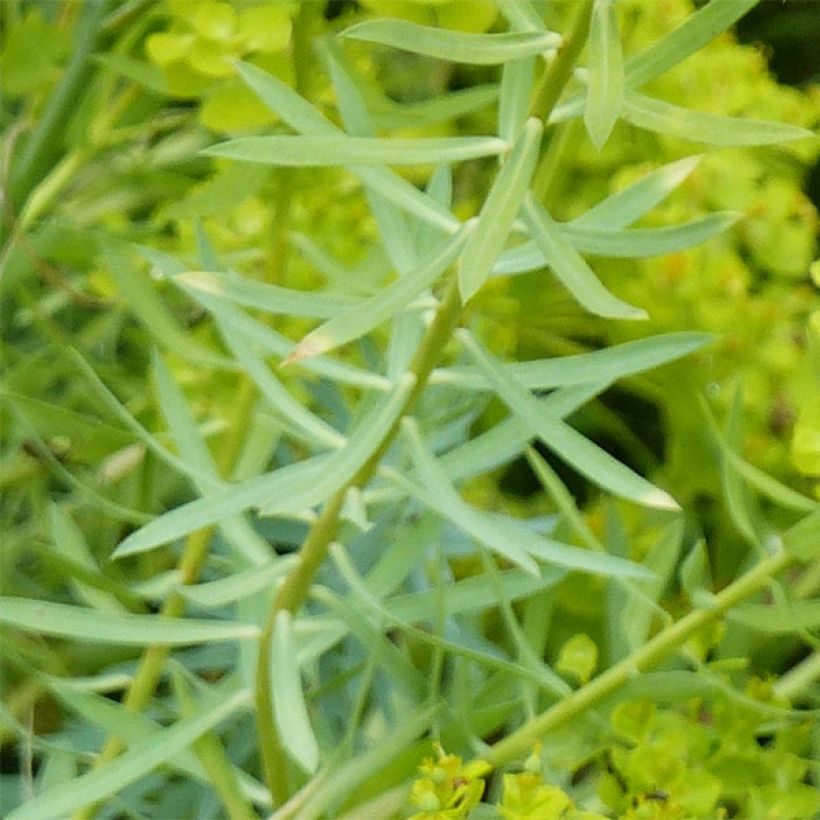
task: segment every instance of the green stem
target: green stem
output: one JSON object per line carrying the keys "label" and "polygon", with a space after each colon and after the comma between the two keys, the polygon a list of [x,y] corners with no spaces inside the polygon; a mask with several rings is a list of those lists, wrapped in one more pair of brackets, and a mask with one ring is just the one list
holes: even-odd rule
{"label": "green stem", "polygon": [[664,629],[648,642],[602,674],[491,747],[489,753],[484,755],[488,771],[528,754],[534,742],[559,726],[578,716],[613,693],[640,672],[652,666],[682,646],[689,638],[709,624],[723,616],[725,612],[766,585],[771,578],[797,559],[785,551],[762,561],[714,597],[712,608],[694,611]]}
{"label": "green stem", "polygon": [[574,66],[586,42],[589,28],[593,4],[593,0],[582,0],[576,11],[576,15],[571,24],[568,33],[548,68],[544,73],[535,91],[529,112],[530,116],[541,118],[546,125],[550,115],[571,77]]}

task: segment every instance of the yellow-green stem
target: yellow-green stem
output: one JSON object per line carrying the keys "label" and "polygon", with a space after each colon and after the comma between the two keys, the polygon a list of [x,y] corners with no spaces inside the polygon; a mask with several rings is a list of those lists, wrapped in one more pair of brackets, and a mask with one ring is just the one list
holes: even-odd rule
{"label": "yellow-green stem", "polygon": [[766,585],[772,577],[795,561],[795,557],[786,552],[782,552],[763,560],[742,576],[715,596],[711,608],[695,610],[662,630],[656,636],[618,663],[493,746],[483,755],[485,763],[484,773],[511,761],[525,757],[535,742],[560,725],[576,717],[592,706],[609,696],[640,672],[654,665],[679,648],[694,634],[722,616],[728,610]]}

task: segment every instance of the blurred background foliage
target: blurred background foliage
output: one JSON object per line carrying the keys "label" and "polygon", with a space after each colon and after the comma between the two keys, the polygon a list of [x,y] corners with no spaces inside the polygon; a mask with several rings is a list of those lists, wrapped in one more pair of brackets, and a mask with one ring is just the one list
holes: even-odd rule
{"label": "blurred background foliage", "polygon": [[[238,80],[231,59],[242,58],[286,80],[334,118],[332,90],[319,62],[294,66],[294,16],[302,15],[301,38],[319,37],[371,12],[467,31],[491,31],[501,23],[492,0],[341,0],[303,4],[173,0],[107,4],[96,42],[82,40],[92,4],[4,0],[2,14],[3,239],[0,282],[4,378],[2,411],[2,592],[52,598],[65,594],[65,568],[49,549],[51,500],[70,514],[99,561],[141,520],[184,499],[186,490],[101,405],[64,352],[76,346],[139,421],[154,430],[160,425],[147,379],[152,327],[215,450],[229,445],[243,419],[233,417],[241,379],[232,370],[204,368],[217,338],[207,318],[161,281],[123,243],[149,244],[197,264],[199,230],[204,230],[223,262],[252,277],[306,289],[324,282],[339,291],[369,293],[384,280],[386,260],[371,248],[378,233],[357,185],[341,170],[301,170],[284,174],[196,154],[221,136],[276,129],[275,119]],[[726,502],[718,449],[693,395],[701,393],[746,459],[797,490],[820,498],[820,264],[816,261],[819,193],[818,142],[804,141],[782,147],[711,151],[676,192],[640,224],[658,227],[718,209],[740,209],[745,217],[727,233],[694,250],[643,260],[598,260],[596,270],[614,293],[649,312],[648,323],[604,322],[584,314],[546,270],[494,282],[476,301],[485,337],[500,355],[520,360],[578,352],[661,332],[702,329],[717,334],[714,344],[681,362],[620,383],[574,417],[578,428],[642,474],[655,476],[687,509],[687,539],[705,537],[717,586],[732,577],[751,549]],[[817,127],[820,117],[819,18],[813,0],[763,3],[736,27],[653,83],[651,92],[690,108]],[[430,136],[493,131],[495,68],[460,66],[352,43],[347,54],[367,81],[363,89],[382,133]],[[622,121],[601,153],[585,139],[578,120],[559,128],[552,142],[571,144],[553,168],[547,203],[558,219],[569,219],[653,168],[700,151],[698,145],[641,131]],[[31,664],[54,673],[88,674],[134,655],[131,650],[40,641],[14,634],[4,675],[5,710],[20,720],[36,701],[36,732],[58,725],[58,708],[24,672]],[[656,542],[662,527],[651,513],[601,500],[585,479],[554,462],[597,537],[633,541],[635,553]],[[475,481],[466,491],[489,509],[555,512],[525,460]],[[691,0],[624,0],[621,20],[626,54],[636,53],[692,13]],[[587,631],[600,644],[603,619],[587,577],[575,577],[561,595],[547,652],[557,656],[564,642]],[[728,656],[747,655],[756,676],[778,675],[802,657],[801,642],[733,627],[733,638],[719,649]],[[78,80],[48,137],[55,145],[38,167],[25,166],[26,147],[55,104],[64,77],[75,70]],[[493,168],[489,162],[461,166],[453,194],[461,218],[475,213]],[[106,564],[113,585],[157,578],[173,559],[160,550],[127,565]],[[639,751],[654,758],[684,720],[691,748],[697,716],[665,717],[653,713],[640,731],[655,738]],[[726,783],[744,759],[743,715],[717,702],[715,722],[736,720],[720,742],[736,745],[720,777]],[[733,784],[736,801],[786,800],[775,788],[779,762],[771,757],[751,793]],[[645,765],[624,749],[612,751],[624,776]],[[276,328],[296,339],[309,326],[288,318]],[[580,758],[581,738],[567,741],[567,763]],[[783,514],[760,501],[760,522]],[[795,769],[789,781],[796,796],[805,772]],[[457,91],[438,109],[423,101]],[[368,351],[357,347],[348,355],[366,363]],[[258,442],[246,442],[243,457],[251,460]],[[75,537],[73,563],[85,560]],[[666,603],[672,611],[684,605],[673,595]],[[491,405],[478,429],[499,411]]]}

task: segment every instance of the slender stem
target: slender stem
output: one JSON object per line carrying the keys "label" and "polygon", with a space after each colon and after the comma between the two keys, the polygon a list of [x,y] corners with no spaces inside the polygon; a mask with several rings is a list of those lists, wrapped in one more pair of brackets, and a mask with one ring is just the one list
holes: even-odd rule
{"label": "slender stem", "polygon": [[820,652],[815,651],[781,677],[773,686],[775,696],[791,700],[802,693],[808,687],[820,678]]}
{"label": "slender stem", "polygon": [[593,4],[593,0],[582,0],[577,8],[575,17],[564,40],[548,68],[543,74],[534,94],[528,115],[540,118],[546,124],[552,111],[571,77],[574,66],[587,40]]}
{"label": "slender stem", "polygon": [[698,609],[662,630],[652,639],[615,665],[496,744],[484,755],[487,772],[512,760],[526,756],[534,742],[558,726],[567,722],[610,695],[641,671],[654,665],[680,647],[692,636],[704,627],[723,616],[725,612],[766,585],[771,578],[797,559],[785,551],[763,560],[714,597],[713,606],[708,609]]}

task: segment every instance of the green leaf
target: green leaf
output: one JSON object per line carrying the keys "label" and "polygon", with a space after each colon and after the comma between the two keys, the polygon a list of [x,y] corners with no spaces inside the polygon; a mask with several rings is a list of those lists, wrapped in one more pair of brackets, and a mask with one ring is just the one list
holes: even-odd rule
{"label": "green leaf", "polygon": [[525,124],[532,94],[532,89],[534,80],[535,58],[528,58],[508,62],[503,66],[498,112],[499,136],[511,143],[516,139]]}
{"label": "green leaf", "polygon": [[324,421],[309,411],[301,402],[294,398],[263,360],[254,353],[241,334],[233,333],[225,333],[224,340],[255,384],[263,397],[279,418],[290,427],[295,435],[324,447],[334,448],[345,447],[346,438]]}
{"label": "green leaf", "polygon": [[501,13],[510,23],[511,28],[522,31],[541,32],[545,30],[544,22],[538,12],[533,6],[531,0],[495,0],[495,4]]}
{"label": "green leaf", "polygon": [[588,41],[588,90],[584,115],[585,125],[592,141],[600,151],[606,142],[619,116],[624,97],[624,71],[615,0],[595,0],[592,11]]}
{"label": "green leaf", "polygon": [[759,0],[712,0],[689,17],[678,27],[629,60],[626,67],[626,75],[627,85],[631,88],[637,88],[656,78],[689,56],[695,53],[717,36],[728,29],[748,11],[758,4]]}
{"label": "green leaf", "polygon": [[238,275],[213,272],[192,271],[174,277],[175,284],[180,284],[187,290],[192,290],[219,299],[226,299],[243,306],[279,315],[291,315],[324,319],[335,316],[339,311],[352,306],[357,302],[346,295],[297,290],[256,281]]}
{"label": "green leaf", "polygon": [[591,313],[604,317],[620,319],[648,319],[646,312],[619,299],[606,289],[555,222],[533,196],[529,195],[524,202],[523,215],[530,232],[543,255],[546,263],[574,298]]}
{"label": "green leaf", "polygon": [[412,419],[404,419],[403,430],[411,447],[411,455],[423,486],[417,486],[392,471],[388,474],[412,495],[456,524],[466,532],[494,551],[534,574],[539,572],[530,556],[562,567],[609,576],[646,577],[648,572],[631,562],[571,546],[537,535],[522,522],[510,518],[478,511],[465,504],[450,483],[443,470],[421,440],[417,426]]}
{"label": "green leaf", "polygon": [[104,255],[107,265],[107,270],[113,278],[120,292],[133,313],[147,329],[163,346],[192,361],[211,366],[225,367],[226,361],[202,345],[183,329],[169,311],[157,293],[150,277],[136,269],[123,249],[108,241],[104,246]]}
{"label": "green leaf", "polygon": [[[343,136],[343,132],[327,119],[314,107],[289,86],[273,76],[250,64],[238,62],[237,67],[242,77],[266,105],[294,130],[311,136]],[[348,168],[367,185],[398,206],[450,232],[457,230],[460,223],[451,213],[426,196],[407,180],[386,168],[362,166],[352,166]]]}
{"label": "green leaf", "polygon": [[259,508],[262,515],[274,515],[288,513],[297,513],[325,501],[351,481],[381,445],[405,408],[407,399],[415,383],[415,377],[409,373],[401,377],[391,392],[372,405],[359,421],[349,436],[345,447],[331,455],[320,475],[316,477],[308,477],[303,481],[294,481],[289,484],[289,494],[271,494],[270,499]]}
{"label": "green leaf", "polygon": [[477,113],[495,103],[499,96],[498,86],[494,84],[486,84],[460,89],[415,102],[397,103],[386,97],[370,101],[371,114],[374,126],[379,130],[388,130],[435,125],[448,122]]}
{"label": "green leaf", "polygon": [[303,338],[286,362],[296,361],[330,351],[348,342],[361,337],[379,325],[405,309],[417,297],[434,284],[455,260],[465,241],[470,235],[473,223],[469,223],[460,232],[443,243],[414,270],[407,272],[390,285],[369,298],[359,302],[353,306],[337,311],[335,316]]}
{"label": "green leaf", "polygon": [[282,467],[264,475],[254,477],[168,511],[125,538],[112,554],[114,559],[148,550],[248,509],[264,507],[265,514],[296,514],[328,499],[351,479],[377,448],[401,412],[414,382],[409,374],[400,380],[392,392],[371,410],[351,434],[344,449],[332,454],[327,453]]}
{"label": "green leaf", "polygon": [[[228,303],[221,303],[203,296],[202,304],[212,312],[217,321],[224,336],[239,333],[267,353],[284,359],[290,356],[296,347],[295,343]],[[385,392],[389,391],[391,384],[388,379],[376,373],[369,372],[349,364],[318,356],[297,362],[299,367],[336,382]]]}
{"label": "green leaf", "polygon": [[561,42],[561,36],[548,31],[534,32],[508,32],[497,34],[471,34],[446,29],[429,27],[398,19],[376,19],[359,23],[343,31],[341,37],[375,43],[452,62],[485,65],[501,64],[555,50]]}
{"label": "green leaf", "polygon": [[462,161],[503,154],[509,147],[506,142],[494,137],[420,138],[416,139],[340,136],[267,136],[238,138],[204,149],[200,153],[211,156],[280,167],[320,167],[354,165],[419,165]]}
{"label": "green leaf", "polygon": [[459,286],[462,302],[466,303],[480,288],[490,273],[509,236],[511,229],[527,190],[539,155],[543,126],[538,118],[529,118],[497,176],[482,206],[475,230],[464,249],[458,268]]}
{"label": "green leaf", "polygon": [[820,628],[820,600],[795,600],[779,606],[773,606],[762,604],[744,604],[729,611],[726,616],[731,620],[767,634],[789,634],[805,630],[814,630]]}
{"label": "green leaf", "polygon": [[820,508],[820,502],[815,501],[795,491],[748,462],[734,451],[717,425],[706,401],[701,397],[700,404],[706,418],[709,431],[719,448],[722,455],[733,469],[753,488],[781,506],[798,511],[812,513]]}
{"label": "green leaf", "polygon": [[273,705],[276,722],[282,742],[291,757],[308,773],[315,772],[319,762],[319,747],[310,723],[302,689],[301,677],[290,612],[281,609],[276,615],[271,654],[271,680]]}
{"label": "green leaf", "polygon": [[[624,343],[592,352],[525,362],[502,364],[503,370],[525,389],[545,389],[563,386],[610,382],[646,371],[686,356],[714,341],[715,337],[710,334],[695,332],[675,332]],[[492,390],[494,385],[479,368],[462,366],[435,370],[431,378],[431,384],[451,384],[463,389]]]}
{"label": "green leaf", "polygon": [[161,69],[154,65],[145,61],[139,60],[122,53],[111,52],[104,54],[98,54],[94,56],[95,61],[117,74],[142,86],[158,94],[168,95],[169,91],[167,83]]}
{"label": "green leaf", "polygon": [[[722,212],[669,227],[614,230],[600,230],[577,226],[572,223],[555,223],[557,228],[578,252],[598,256],[616,258],[641,258],[657,256],[675,252],[699,245],[725,231],[738,220],[739,214],[732,212]],[[506,275],[537,270],[546,264],[544,254],[535,241],[531,240],[505,252],[499,257],[491,275]]]}
{"label": "green leaf", "polygon": [[663,200],[689,176],[702,159],[702,155],[694,155],[665,165],[648,174],[619,192],[613,194],[586,211],[580,216],[568,224],[573,227],[613,231],[628,226],[642,217]]}
{"label": "green leaf", "polygon": [[[224,486],[214,459],[193,418],[184,396],[158,351],[153,350],[153,371],[161,409],[182,457],[200,472],[212,478],[220,486]],[[266,543],[243,518],[223,518],[218,524],[230,545],[234,547],[243,561],[253,565],[262,565],[270,559],[270,549]],[[200,493],[205,496],[214,488],[210,485],[195,480],[194,484]]]}
{"label": "green leaf", "polygon": [[77,350],[70,348],[67,353],[92,387],[102,403],[154,453],[163,461],[185,475],[207,487],[216,488],[222,484],[218,477],[210,475],[188,461],[173,454],[134,418],[100,379],[92,367]]}
{"label": "green leaf", "polygon": [[29,632],[97,643],[144,646],[153,644],[172,645],[184,645],[256,637],[260,631],[255,625],[212,620],[174,619],[156,615],[139,615],[109,612],[102,618],[99,611],[45,601],[3,596],[0,600],[0,622]]}
{"label": "green leaf", "polygon": [[297,556],[287,556],[273,563],[269,563],[213,581],[194,585],[179,585],[176,592],[193,603],[204,608],[218,608],[250,596],[261,590],[270,588],[275,580],[292,569],[298,561]]}
{"label": "green leaf", "polygon": [[681,586],[691,600],[695,601],[695,596],[699,593],[712,591],[712,585],[711,570],[706,542],[701,538],[695,544],[682,562],[679,572]]}
{"label": "green leaf", "polygon": [[55,817],[63,817],[75,810],[97,802],[115,794],[177,756],[193,744],[195,740],[246,705],[249,699],[249,692],[242,691],[213,704],[201,713],[179,721],[170,728],[134,745],[119,757],[69,782],[61,784],[41,793],[7,815],[7,820],[49,820]]}
{"label": "green leaf", "polygon": [[628,92],[622,116],[635,126],[666,135],[717,146],[754,146],[776,144],[814,136],[811,131],[786,123],[758,120],[747,118],[733,118],[687,109],[633,92]]}
{"label": "green leaf", "polygon": [[540,410],[539,402],[484,351],[466,330],[458,330],[456,334],[501,398],[513,413],[526,423],[545,445],[594,483],[615,494],[645,506],[671,510],[680,510],[679,506],[667,493],[648,482],[565,423],[555,418],[544,415]]}

